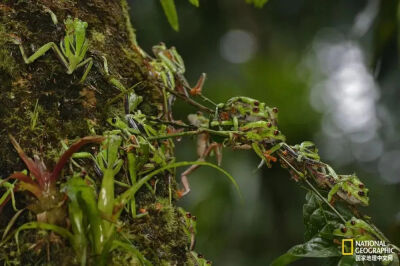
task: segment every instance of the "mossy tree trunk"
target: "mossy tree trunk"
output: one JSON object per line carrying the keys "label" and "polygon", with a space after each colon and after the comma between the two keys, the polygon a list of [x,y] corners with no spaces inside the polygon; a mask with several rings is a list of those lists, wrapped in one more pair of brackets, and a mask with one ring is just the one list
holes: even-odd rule
{"label": "mossy tree trunk", "polygon": [[[48,166],[53,166],[62,149],[60,141],[71,141],[92,134],[91,125],[98,134],[110,129],[105,120],[111,117],[116,108],[122,108],[122,103],[118,106],[107,105],[108,101],[121,93],[108,82],[104,74],[102,55],[107,58],[111,75],[119,80],[128,88],[140,81],[140,86],[135,88],[137,94],[143,96],[143,102],[139,107],[143,113],[156,116],[160,115],[161,109],[162,93],[157,83],[149,77],[145,62],[136,44],[135,36],[127,15],[126,2],[118,0],[87,0],[83,1],[71,0],[16,0],[0,2],[0,176],[4,178],[14,171],[19,171],[26,168],[13,147],[10,143],[8,134],[13,135],[28,155],[37,154],[42,157]],[[182,264],[188,261],[188,247],[187,238],[179,225],[179,215],[174,206],[166,206],[160,211],[156,202],[168,197],[168,182],[159,182],[156,197],[150,195],[149,191],[138,193],[137,205],[150,211],[147,218],[134,221],[129,225],[136,239],[135,243],[146,257],[157,265],[166,263],[175,264]],[[20,38],[28,56],[48,42],[58,43],[65,35],[64,20],[69,16],[78,18],[88,23],[87,33],[90,44],[86,57],[92,56],[94,64],[84,84],[78,83],[85,69],[81,68],[69,75],[56,54],[51,50],[31,64],[25,64],[18,47],[12,40],[16,35]],[[45,252],[36,252],[21,258],[21,263],[28,265],[49,255],[54,264],[60,263],[68,266],[71,252],[64,245],[69,246],[67,242],[50,246],[50,255]],[[11,209],[8,205],[0,217],[0,224],[3,228],[12,215]],[[17,204],[28,200],[25,195],[18,193]],[[59,22],[55,26],[47,9],[56,15]],[[30,241],[34,244],[39,241],[31,230]],[[35,113],[39,116],[35,125],[33,121]]]}

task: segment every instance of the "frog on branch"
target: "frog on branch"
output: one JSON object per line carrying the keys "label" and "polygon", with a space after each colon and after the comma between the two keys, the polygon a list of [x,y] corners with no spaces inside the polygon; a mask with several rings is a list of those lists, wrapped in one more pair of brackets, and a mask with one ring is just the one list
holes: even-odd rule
{"label": "frog on branch", "polygon": [[[280,142],[285,141],[285,138],[280,132],[277,127],[277,108],[270,108],[264,103],[254,99],[246,97],[233,97],[225,103],[218,104],[214,115],[208,118],[200,113],[188,115],[188,119],[191,125],[198,128],[198,133],[197,152],[199,157],[198,161],[204,161],[213,151],[217,158],[218,164],[222,161],[222,147],[231,147],[234,149],[254,149],[257,154],[264,160],[268,160],[265,154],[267,148]],[[181,174],[182,183],[184,187],[184,191],[180,192],[181,196],[186,195],[190,190],[190,188],[187,176],[199,167],[199,165],[193,165]]]}
{"label": "frog on branch", "polygon": [[182,57],[177,53],[175,46],[168,49],[164,43],[159,43],[161,44],[153,46],[153,53],[156,58],[149,61],[148,64],[150,75],[160,81],[163,86],[164,108],[164,113],[166,117],[172,120],[171,108],[172,104],[175,99],[175,96],[169,94],[169,92],[175,92],[188,98],[189,96],[187,89],[190,89],[191,92],[197,91],[201,91],[205,78],[204,72],[200,77],[195,87],[191,88],[184,75],[186,69]]}
{"label": "frog on branch", "polygon": [[[362,219],[357,219],[356,217],[352,217],[351,219],[342,224],[332,232],[333,236],[338,237],[342,239],[351,239],[362,243],[366,245],[365,248],[375,249],[377,255],[382,255],[390,256],[391,259],[389,259],[381,264],[386,265],[398,265],[396,264],[391,264],[392,261],[398,261],[398,257],[396,253],[399,253],[399,248],[394,245],[389,243],[388,239],[383,235],[383,233],[372,224],[369,223]],[[334,242],[338,244],[340,249],[346,249],[346,245],[342,247],[342,242],[334,238]],[[392,249],[392,253],[388,251]],[[355,251],[354,257],[357,253]],[[360,242],[365,241],[367,242]]]}
{"label": "frog on branch", "polygon": [[60,42],[59,48],[54,42],[49,42],[41,47],[31,56],[27,57],[20,38],[14,36],[14,43],[18,44],[23,58],[26,64],[32,63],[45,54],[48,50],[52,49],[65,67],[67,68],[67,74],[72,74],[77,69],[86,65],[86,68],[80,82],[84,82],[93,64],[93,61],[91,57],[84,59],[89,46],[88,40],[86,37],[86,30],[89,24],[77,18],[73,19],[69,17],[64,21],[66,34]]}

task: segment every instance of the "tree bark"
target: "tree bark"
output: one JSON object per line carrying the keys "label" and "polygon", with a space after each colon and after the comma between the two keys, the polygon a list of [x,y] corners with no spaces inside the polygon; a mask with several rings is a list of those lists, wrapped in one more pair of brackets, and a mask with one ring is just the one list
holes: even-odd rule
{"label": "tree bark", "polygon": [[[110,129],[105,120],[124,108],[122,103],[108,105],[110,100],[117,96],[120,92],[108,82],[104,74],[102,55],[107,58],[111,75],[123,83],[126,89],[140,82],[135,91],[144,98],[143,103],[139,107],[142,112],[148,115],[159,116],[162,110],[162,93],[157,83],[149,77],[144,58],[136,42],[134,31],[130,24],[126,0],[87,0],[83,1],[45,0],[13,0],[0,2],[0,175],[3,179],[13,172],[26,168],[10,142],[8,134],[13,135],[28,155],[37,154],[51,167],[60,155],[62,148],[60,141],[71,141],[92,134],[88,125],[92,125],[97,134]],[[157,203],[168,197],[168,182],[165,177],[160,177],[157,190],[157,200],[146,190],[140,191],[136,197],[137,205],[148,210],[149,214],[146,218],[131,220],[125,225],[133,236],[135,244],[144,256],[156,265],[190,263],[187,237],[183,231],[179,222],[179,213],[174,206],[162,206],[161,211]],[[68,75],[66,69],[55,53],[51,50],[31,64],[25,64],[18,46],[11,41],[16,35],[20,38],[28,56],[48,42],[58,43],[65,36],[64,21],[69,16],[88,22],[87,36],[90,43],[86,57],[92,57],[94,64],[85,82],[81,85],[79,81],[84,71],[84,67],[79,69]],[[68,247],[68,242],[63,240],[62,244],[50,245],[50,254],[33,250],[16,259],[23,265],[29,265],[39,261],[46,262],[49,256],[51,264],[71,265],[71,251]],[[130,258],[114,251],[111,261],[115,264],[130,265]],[[0,217],[0,226],[4,227],[12,214],[8,205]],[[37,232],[30,231],[31,236],[24,239],[36,245],[40,238]],[[52,11],[58,18],[58,25],[53,23],[48,10]],[[33,117],[35,112],[38,114],[37,124],[33,126]],[[27,200],[18,194],[17,203]],[[24,215],[25,222],[30,218]]]}

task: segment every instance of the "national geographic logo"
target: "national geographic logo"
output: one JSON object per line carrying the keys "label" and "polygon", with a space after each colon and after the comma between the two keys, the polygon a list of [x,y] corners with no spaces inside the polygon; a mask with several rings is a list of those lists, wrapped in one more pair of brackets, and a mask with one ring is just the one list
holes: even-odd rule
{"label": "national geographic logo", "polygon": [[356,241],[353,239],[342,239],[342,256],[351,255],[355,255],[355,261],[376,261],[389,262],[393,261],[393,248],[391,245],[387,245],[384,241],[374,241],[370,240],[364,241]]}
{"label": "national geographic logo", "polygon": [[354,240],[352,239],[342,239],[342,255],[353,255],[354,253]]}

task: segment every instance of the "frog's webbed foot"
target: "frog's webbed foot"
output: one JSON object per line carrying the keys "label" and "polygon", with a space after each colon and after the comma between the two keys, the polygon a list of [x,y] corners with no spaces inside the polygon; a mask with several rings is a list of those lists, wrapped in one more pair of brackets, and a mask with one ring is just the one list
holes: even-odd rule
{"label": "frog's webbed foot", "polygon": [[191,87],[190,93],[192,96],[199,95],[202,93],[202,89],[205,81],[206,75],[205,73],[202,73],[198,80],[196,84],[192,89]]}

